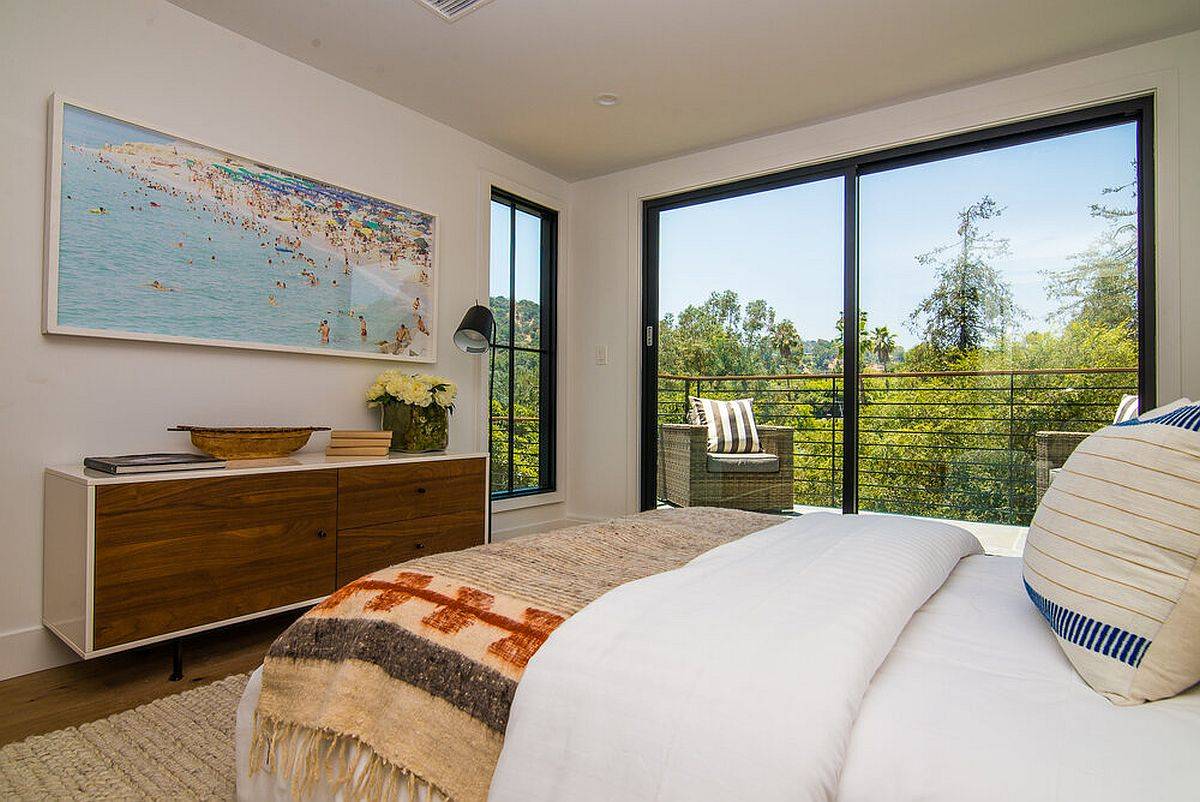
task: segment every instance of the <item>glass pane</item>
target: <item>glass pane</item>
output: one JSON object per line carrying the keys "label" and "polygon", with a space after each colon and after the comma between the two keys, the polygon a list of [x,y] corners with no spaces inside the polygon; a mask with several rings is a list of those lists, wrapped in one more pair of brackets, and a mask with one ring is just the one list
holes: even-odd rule
{"label": "glass pane", "polygon": [[1137,316],[1136,123],[1131,123],[867,175],[860,180],[860,257],[861,339],[859,485],[861,510],[921,515],[1009,526],[976,528],[976,534],[999,551],[1016,546],[1038,503],[1037,442],[1062,431],[1091,431],[1111,422],[1122,394],[1137,394]]}
{"label": "glass pane", "polygon": [[513,490],[537,488],[541,486],[540,462],[542,445],[540,427],[540,378],[541,354],[517,351],[515,355],[515,396],[513,427],[513,457],[514,473]]}
{"label": "glass pane", "polygon": [[541,247],[542,225],[541,218],[518,209],[516,213],[516,237],[515,268],[516,326],[514,343],[519,346],[534,348],[539,347],[540,341],[541,266],[542,258]]}
{"label": "glass pane", "polygon": [[510,491],[509,478],[509,377],[511,370],[512,351],[508,349],[493,349],[494,371],[492,380],[491,413],[491,484],[493,493],[503,493]]}
{"label": "glass pane", "polygon": [[493,200],[491,204],[489,280],[489,301],[497,326],[497,343],[510,343],[510,308],[509,297],[511,290],[511,246],[512,240],[511,223],[512,207]]}
{"label": "glass pane", "polygon": [[[659,217],[659,277],[658,490],[660,503],[790,511],[795,507],[840,507],[842,415],[838,321],[843,302],[843,180],[838,177],[665,211]],[[686,425],[688,396],[727,399],[751,397],[764,451],[776,455],[778,467],[760,463],[755,473],[720,473],[722,456],[692,451],[692,438],[704,436]]]}

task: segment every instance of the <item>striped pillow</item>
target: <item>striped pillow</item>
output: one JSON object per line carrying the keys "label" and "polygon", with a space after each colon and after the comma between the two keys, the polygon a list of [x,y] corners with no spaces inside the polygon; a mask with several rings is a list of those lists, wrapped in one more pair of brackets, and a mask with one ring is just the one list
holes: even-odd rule
{"label": "striped pillow", "polygon": [[756,453],[762,451],[753,414],[753,398],[726,401],[694,397],[690,398],[695,423],[706,426],[708,431],[707,451],[717,453]]}
{"label": "striped pillow", "polygon": [[1170,697],[1200,681],[1200,429],[1200,404],[1194,404],[1110,426],[1088,437],[1074,451],[1051,484],[1031,523],[1023,558],[1026,589],[1035,606],[1047,620],[1072,664],[1091,687],[1117,704],[1133,704]]}
{"label": "striped pillow", "polygon": [[1114,417],[1114,423],[1121,423],[1132,419],[1138,417],[1139,401],[1139,396],[1126,394],[1122,396]]}

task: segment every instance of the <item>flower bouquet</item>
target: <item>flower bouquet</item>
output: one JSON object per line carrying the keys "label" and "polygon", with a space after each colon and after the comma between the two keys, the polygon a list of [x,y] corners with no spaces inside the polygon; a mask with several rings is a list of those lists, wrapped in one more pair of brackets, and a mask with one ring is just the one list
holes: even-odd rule
{"label": "flower bouquet", "polygon": [[391,449],[395,451],[414,452],[441,451],[448,447],[448,416],[453,412],[457,391],[456,383],[445,377],[422,374],[407,374],[398,370],[389,370],[379,374],[365,395],[368,406],[381,408],[382,429],[392,431]]}

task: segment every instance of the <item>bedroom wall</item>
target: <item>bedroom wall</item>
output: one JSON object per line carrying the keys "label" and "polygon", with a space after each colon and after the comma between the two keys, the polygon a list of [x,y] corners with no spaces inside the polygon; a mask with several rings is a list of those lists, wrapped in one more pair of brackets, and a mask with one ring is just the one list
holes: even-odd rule
{"label": "bedroom wall", "polygon": [[[1200,397],[1200,33],[1191,33],[1046,69],[635,168],[574,184],[571,188],[573,280],[570,299],[571,407],[576,420],[588,423],[575,428],[568,489],[573,514],[582,518],[598,518],[636,510],[638,503],[638,397],[641,321],[640,203],[642,199],[886,147],[1150,91],[1157,92],[1157,191],[1158,369],[1160,398]],[[609,346],[609,364],[597,366],[594,357],[597,346]]]}
{"label": "bedroom wall", "polygon": [[[470,450],[482,445],[481,361],[455,350],[450,338],[461,314],[486,288],[483,241],[486,231],[487,183],[492,178],[560,207],[567,193],[566,183],[444,125],[285,57],[160,0],[107,0],[93,3],[1,1],[0,9],[0,261],[0,679],[74,659],[41,625],[42,466],[76,461],[86,454],[182,448],[187,442],[164,429],[180,422],[243,423],[297,422],[347,427],[372,423],[360,395],[376,371],[397,363],[209,348],[43,336],[40,330],[47,102],[53,92],[219,146],[441,215],[438,365],[430,367],[455,379],[462,388],[459,412],[452,419],[451,446]],[[557,504],[497,515],[496,530],[533,527],[565,516],[561,493]]]}

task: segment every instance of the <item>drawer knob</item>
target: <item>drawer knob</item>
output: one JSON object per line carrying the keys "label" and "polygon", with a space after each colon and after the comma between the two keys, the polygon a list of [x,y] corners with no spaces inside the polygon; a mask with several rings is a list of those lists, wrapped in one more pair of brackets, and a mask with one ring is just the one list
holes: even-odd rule
{"label": "drawer knob", "polygon": [[327,537],[327,530],[321,529],[316,532],[317,539],[323,539]]}
{"label": "drawer knob", "polygon": [[423,494],[426,493],[426,488],[422,487],[418,487],[415,491],[419,494]]}
{"label": "drawer knob", "polygon": [[419,542],[414,544],[416,549],[420,550],[424,548],[424,544]]}

